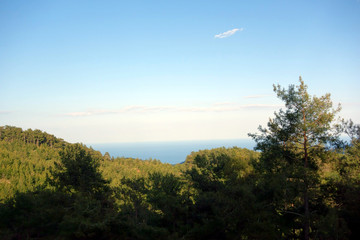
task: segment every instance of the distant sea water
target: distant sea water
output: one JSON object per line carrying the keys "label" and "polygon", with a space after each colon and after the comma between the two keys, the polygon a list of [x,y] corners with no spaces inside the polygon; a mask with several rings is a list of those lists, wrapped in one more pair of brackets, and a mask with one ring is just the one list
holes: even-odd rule
{"label": "distant sea water", "polygon": [[159,160],[164,163],[177,164],[185,161],[187,155],[193,152],[201,150],[223,147],[228,148],[233,147],[246,148],[252,150],[255,146],[255,142],[251,139],[233,139],[229,140],[209,140],[187,141],[150,142],[119,143],[110,143],[86,144],[94,149],[100,151],[103,155],[107,152],[114,157],[120,157],[137,158],[145,160],[150,158]]}

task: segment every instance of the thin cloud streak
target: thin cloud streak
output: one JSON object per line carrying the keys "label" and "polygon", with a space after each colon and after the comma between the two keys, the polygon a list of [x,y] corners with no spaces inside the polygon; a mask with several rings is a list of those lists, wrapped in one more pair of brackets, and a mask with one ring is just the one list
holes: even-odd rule
{"label": "thin cloud streak", "polygon": [[13,113],[10,111],[0,111],[0,115],[3,115]]}
{"label": "thin cloud streak", "polygon": [[360,102],[344,102],[339,104],[343,105],[341,106],[360,106]]}
{"label": "thin cloud streak", "polygon": [[214,38],[220,38],[220,39],[229,37],[236,33],[238,31],[243,31],[243,28],[236,28],[231,30],[215,35]]}
{"label": "thin cloud streak", "polygon": [[247,99],[262,98],[271,96],[273,95],[267,94],[269,95],[264,94],[266,95],[256,95],[246,96],[243,98]]}
{"label": "thin cloud streak", "polygon": [[65,116],[74,117],[82,117],[103,115],[114,114],[144,113],[175,112],[201,113],[212,112],[233,112],[242,110],[247,109],[249,110],[254,109],[254,110],[259,109],[277,108],[282,107],[282,105],[272,104],[248,104],[244,105],[233,103],[224,103],[220,104],[215,104],[211,106],[207,107],[186,107],[164,106],[127,106],[121,109],[117,110],[96,110],[80,112],[72,112],[64,114]]}
{"label": "thin cloud streak", "polygon": [[237,103],[232,102],[219,102],[217,103],[212,104],[215,106],[220,106],[233,105]]}

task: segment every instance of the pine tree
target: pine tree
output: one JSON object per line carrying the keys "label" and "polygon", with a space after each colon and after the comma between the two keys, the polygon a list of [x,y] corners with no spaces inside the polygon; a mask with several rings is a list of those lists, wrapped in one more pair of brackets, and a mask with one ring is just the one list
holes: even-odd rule
{"label": "pine tree", "polygon": [[82,144],[67,145],[60,153],[61,163],[55,163],[55,168],[51,172],[52,178],[48,181],[58,189],[67,191],[68,192],[77,192],[93,194],[102,193],[108,191],[107,181],[103,179],[103,178],[99,169],[100,164],[99,160],[94,155],[93,157],[91,152],[86,150],[86,149]]}
{"label": "pine tree", "polygon": [[269,120],[267,128],[259,127],[260,134],[248,134],[254,138],[257,143],[257,150],[261,150],[262,154],[260,160],[261,170],[268,181],[274,180],[277,184],[282,184],[281,188],[272,186],[275,190],[273,197],[277,202],[274,206],[279,214],[283,216],[289,214],[300,218],[302,225],[302,234],[304,239],[310,239],[311,219],[311,202],[314,206],[319,182],[319,173],[321,166],[326,160],[326,156],[329,144],[338,137],[335,128],[334,122],[336,114],[340,111],[340,106],[334,110],[329,93],[321,97],[311,96],[307,91],[307,87],[300,77],[300,86],[290,85],[288,89],[281,88],[281,85],[274,85],[274,91],[281,100],[285,102],[285,110],[281,109],[276,113],[274,118]]}

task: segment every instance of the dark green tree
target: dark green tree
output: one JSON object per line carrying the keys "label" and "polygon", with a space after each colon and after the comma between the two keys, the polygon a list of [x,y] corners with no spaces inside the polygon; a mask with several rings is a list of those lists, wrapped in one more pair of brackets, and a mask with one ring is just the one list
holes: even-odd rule
{"label": "dark green tree", "polygon": [[63,191],[72,193],[77,192],[92,194],[101,194],[109,190],[107,183],[108,183],[102,176],[101,172],[99,171],[100,159],[94,157],[92,153],[81,144],[75,144],[71,145],[67,145],[60,153],[61,163],[55,163],[55,167],[51,171],[51,176],[49,179],[50,183],[58,189]]}
{"label": "dark green tree", "polygon": [[315,218],[312,207],[315,207],[318,203],[319,195],[320,173],[322,165],[328,158],[327,154],[331,152],[328,148],[331,143],[338,137],[334,123],[336,115],[340,110],[340,106],[334,110],[329,94],[320,97],[310,96],[307,91],[307,87],[300,77],[300,86],[290,85],[288,89],[281,88],[281,85],[274,85],[274,91],[277,95],[285,104],[285,110],[281,109],[275,113],[275,117],[269,120],[267,128],[259,127],[260,134],[249,134],[257,143],[256,149],[262,151],[259,168],[263,175],[264,183],[269,189],[273,189],[271,194],[272,198],[272,202],[275,212],[284,219],[287,216],[292,215],[291,220],[292,225],[281,230],[288,236],[297,236],[298,223],[301,223],[302,235],[304,239],[310,239],[311,231],[315,232],[314,222]]}
{"label": "dark green tree", "polygon": [[327,176],[327,183],[324,187],[324,191],[332,194],[333,205],[339,216],[338,223],[344,225],[345,221],[347,229],[343,229],[349,234],[349,239],[360,239],[360,231],[359,227],[360,223],[360,166],[360,125],[354,124],[351,120],[343,123],[343,131],[349,136],[350,140],[340,149],[340,153],[336,157],[332,165],[331,166],[333,171],[331,175]]}
{"label": "dark green tree", "polygon": [[190,217],[194,225],[187,235],[189,239],[257,239],[266,239],[267,238],[255,236],[264,229],[259,224],[257,217],[255,197],[253,193],[252,168],[246,158],[235,158],[225,154],[225,148],[222,153],[209,152],[209,154],[197,155],[194,159],[192,168],[186,172],[190,184],[194,190],[194,208]]}
{"label": "dark green tree", "polygon": [[116,217],[117,213],[111,189],[99,170],[100,160],[97,153],[80,144],[67,145],[60,153],[60,162],[55,164],[55,168],[51,170],[51,175],[48,180],[51,185],[55,187],[55,191],[63,193],[69,197],[69,205],[64,214],[62,220],[58,226],[60,235],[70,239],[110,239],[112,235],[112,226],[116,225]]}
{"label": "dark green tree", "polygon": [[147,199],[153,211],[157,213],[156,224],[161,227],[167,229],[171,238],[176,238],[184,235],[187,231],[187,218],[193,202],[189,198],[190,194],[184,186],[185,182],[173,174],[164,174],[157,172],[149,174],[148,183]]}

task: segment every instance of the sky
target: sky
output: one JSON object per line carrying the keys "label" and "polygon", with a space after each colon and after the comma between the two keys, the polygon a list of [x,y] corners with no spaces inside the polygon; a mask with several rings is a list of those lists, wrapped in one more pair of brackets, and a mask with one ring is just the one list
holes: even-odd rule
{"label": "sky", "polygon": [[0,124],[42,130],[71,142],[93,143],[226,139],[247,138],[247,134],[256,132],[259,125],[265,125],[271,116],[283,106],[273,91],[273,84],[279,84],[284,87],[297,83],[300,75],[307,85],[310,94],[318,96],[330,93],[334,104],[342,103],[340,116],[360,124],[360,0],[260,0],[238,1],[185,0],[179,1],[66,1],[31,1],[1,0],[0,5]]}

